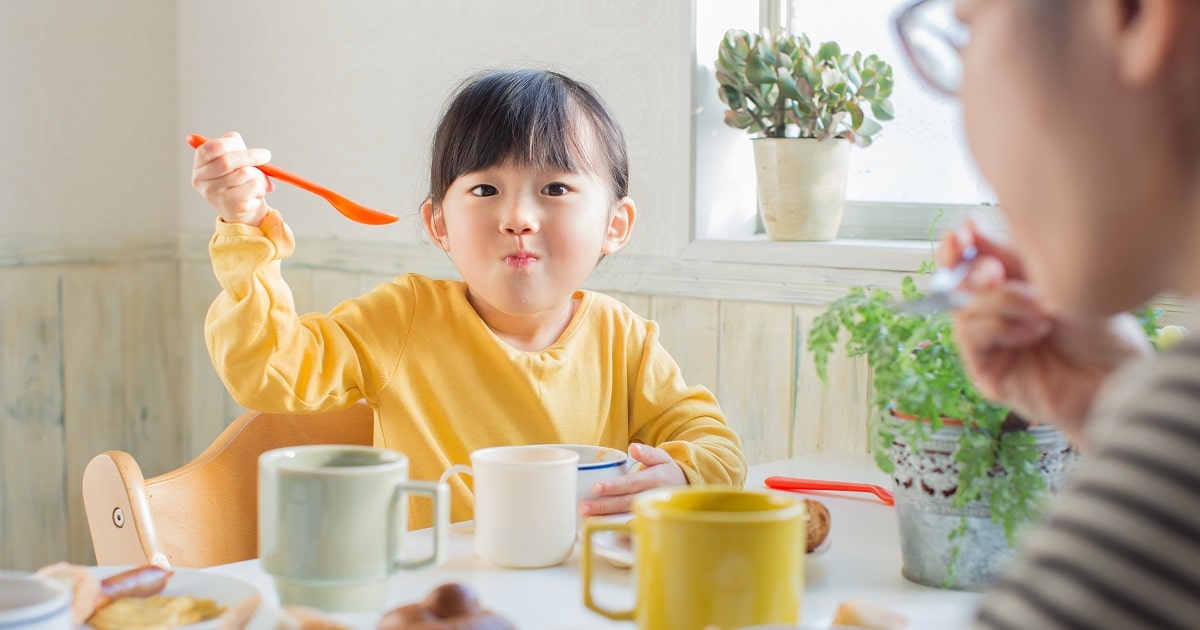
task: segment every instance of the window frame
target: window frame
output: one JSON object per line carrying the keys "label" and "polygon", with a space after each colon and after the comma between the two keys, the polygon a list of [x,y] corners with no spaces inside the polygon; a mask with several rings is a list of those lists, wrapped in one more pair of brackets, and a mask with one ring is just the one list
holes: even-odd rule
{"label": "window frame", "polygon": [[[753,235],[718,238],[699,234],[702,207],[697,203],[701,120],[700,72],[707,69],[701,64],[697,27],[698,0],[692,3],[691,53],[693,57],[693,71],[691,79],[691,120],[690,131],[691,151],[689,203],[690,209],[689,243],[680,257],[687,260],[795,266],[904,271],[915,271],[930,258],[933,245],[949,230],[969,219],[994,234],[1007,235],[1007,227],[1000,208],[992,203],[954,204],[930,202],[847,201],[838,237],[834,241],[811,242],[770,241],[760,230]],[[759,0],[759,28],[777,28],[780,23],[791,23],[793,7],[791,0]]]}

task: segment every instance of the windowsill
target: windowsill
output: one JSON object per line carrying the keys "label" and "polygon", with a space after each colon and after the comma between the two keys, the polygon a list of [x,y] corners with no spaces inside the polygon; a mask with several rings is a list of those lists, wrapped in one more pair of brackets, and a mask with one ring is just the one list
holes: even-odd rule
{"label": "windowsill", "polygon": [[914,272],[933,256],[937,241],[949,230],[970,219],[992,234],[1005,234],[1007,230],[998,207],[988,206],[847,202],[838,239],[831,241],[772,241],[763,234],[717,238],[696,238],[679,257],[686,260],[791,267],[809,267]]}
{"label": "windowsill", "polygon": [[831,241],[807,242],[773,241],[761,235],[738,239],[694,240],[679,257],[688,260],[782,266],[825,267],[848,269],[865,269],[895,271],[915,271],[922,262],[931,258],[933,251],[930,243],[904,240],[852,239],[839,239]]}

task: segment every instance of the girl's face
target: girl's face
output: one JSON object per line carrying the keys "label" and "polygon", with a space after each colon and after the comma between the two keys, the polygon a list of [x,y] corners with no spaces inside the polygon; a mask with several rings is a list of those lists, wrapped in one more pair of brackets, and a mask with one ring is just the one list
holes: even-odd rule
{"label": "girl's face", "polygon": [[1043,0],[958,0],[956,11],[972,32],[963,54],[964,72],[961,94],[967,138],[983,173],[996,190],[1029,278],[1042,292],[1050,309],[1058,313],[1109,314],[1139,306],[1163,289],[1171,249],[1186,247],[1177,241],[1186,231],[1171,229],[1171,220],[1181,204],[1170,196],[1171,150],[1170,125],[1161,124],[1154,96],[1120,75],[1120,56],[1127,53],[1117,44],[1117,10],[1125,3],[1087,0],[1055,0],[1052,7]]}
{"label": "girl's face", "polygon": [[603,255],[618,251],[628,240],[636,211],[630,198],[614,201],[609,184],[591,173],[540,171],[508,161],[491,168],[459,176],[449,187],[439,210],[427,202],[423,212],[430,235],[448,252],[467,285],[470,298],[481,315],[495,314],[511,317],[535,316],[565,308]]}

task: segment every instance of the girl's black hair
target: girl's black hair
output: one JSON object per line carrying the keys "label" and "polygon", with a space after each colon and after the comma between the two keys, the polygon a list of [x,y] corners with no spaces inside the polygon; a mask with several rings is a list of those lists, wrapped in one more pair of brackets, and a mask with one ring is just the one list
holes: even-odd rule
{"label": "girl's black hair", "polygon": [[[531,69],[484,72],[467,80],[460,88],[445,112],[435,133],[432,150],[430,197],[435,207],[440,206],[450,185],[460,176],[495,166],[509,160],[532,168],[604,174],[606,169],[616,200],[626,197],[628,187],[628,161],[623,133],[604,103],[590,87],[556,72]],[[586,149],[590,138],[604,158],[604,164],[595,164]]]}

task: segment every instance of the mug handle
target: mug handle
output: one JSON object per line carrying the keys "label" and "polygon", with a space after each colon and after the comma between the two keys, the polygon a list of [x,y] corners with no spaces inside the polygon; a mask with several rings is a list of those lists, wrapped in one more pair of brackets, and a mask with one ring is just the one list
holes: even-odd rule
{"label": "mug handle", "polygon": [[584,522],[583,527],[582,554],[583,596],[586,607],[610,619],[619,621],[626,620],[633,620],[637,605],[636,599],[633,607],[626,610],[613,610],[602,607],[595,602],[591,589],[593,575],[594,559],[592,543],[593,534],[600,531],[619,531],[631,534],[631,521],[620,522],[600,521],[589,519]]}
{"label": "mug handle", "polygon": [[[450,467],[440,476],[439,483],[445,484],[452,477],[457,474],[466,474],[474,477],[474,473],[470,466],[463,464],[458,464]],[[449,524],[448,528],[451,532],[462,535],[470,535],[474,533],[474,525],[472,520],[472,525],[466,526],[459,524]],[[447,492],[451,492],[448,488]]]}
{"label": "mug handle", "polygon": [[407,530],[408,522],[398,523],[393,528],[392,548],[389,555],[394,570],[411,570],[445,562],[447,555],[447,542],[446,531],[449,525],[449,486],[443,482],[408,481],[397,483],[392,501],[396,504],[392,514],[404,514],[403,510],[397,509],[406,504],[408,494],[428,495],[432,501],[433,527],[433,550],[428,556],[410,560],[403,559],[399,554],[399,537],[403,536]]}

